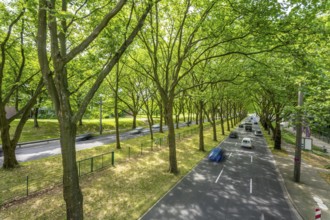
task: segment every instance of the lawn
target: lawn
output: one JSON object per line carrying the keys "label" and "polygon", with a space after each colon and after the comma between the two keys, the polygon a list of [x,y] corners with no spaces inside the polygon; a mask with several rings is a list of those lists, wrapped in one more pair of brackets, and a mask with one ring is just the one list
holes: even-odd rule
{"label": "lawn", "polygon": [[[196,131],[194,135],[185,137],[181,136],[177,143],[177,156],[180,173],[176,175],[168,173],[168,152],[167,147],[145,145],[144,143],[148,142],[148,137],[141,137],[134,139],[123,141],[121,150],[115,150],[115,167],[111,167],[95,173],[81,177],[81,186],[84,196],[84,211],[86,219],[136,219],[140,216],[147,210],[178,181],[192,169],[199,161],[205,157],[210,149],[217,145],[224,136],[219,136],[219,141],[217,142],[212,141],[211,131],[208,127],[205,132],[205,140],[206,152],[202,152],[198,151],[198,136]],[[63,199],[61,186],[53,184],[53,188],[49,186],[49,191],[36,196],[32,196],[25,200],[21,200],[6,208],[3,207],[0,213],[0,219],[65,219],[65,207]],[[45,182],[50,182],[56,178],[61,179],[57,175],[61,173],[61,161],[59,156],[56,156],[40,160],[23,163],[21,168],[10,171],[0,170],[0,185],[9,184],[15,179],[19,177],[24,178],[28,172],[32,179],[45,178]],[[104,146],[77,152],[78,160],[114,150],[114,145]],[[196,129],[192,126],[188,128],[181,128],[176,132],[183,132],[190,129]],[[131,158],[128,157],[128,152],[129,146],[131,149]],[[157,139],[165,135],[163,134],[157,134]],[[141,156],[141,143],[143,151]]]}
{"label": "lawn", "polygon": [[[302,158],[304,162],[315,167],[321,168],[322,169],[330,169],[330,156],[327,154],[323,152],[321,148],[316,146],[312,146],[312,151],[302,150]],[[282,139],[283,143],[287,144],[293,149],[295,145],[295,136],[291,133],[287,131],[283,131],[282,134]],[[270,147],[270,149],[274,155],[276,155],[282,157],[287,157],[290,155],[289,154],[285,149],[277,150],[272,147]],[[322,171],[319,172],[322,178],[330,184],[330,173],[328,172],[321,172]],[[266,140],[268,144],[268,146],[273,146],[274,142],[273,141],[269,135],[265,135]]]}

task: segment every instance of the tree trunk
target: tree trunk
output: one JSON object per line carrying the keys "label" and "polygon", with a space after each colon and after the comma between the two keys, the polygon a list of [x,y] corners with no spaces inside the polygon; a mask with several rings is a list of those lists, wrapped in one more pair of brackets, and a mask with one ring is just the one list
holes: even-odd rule
{"label": "tree trunk", "polygon": [[[119,127],[119,122],[118,105],[118,99],[119,79],[119,61],[116,66],[116,75],[115,90],[114,111],[115,117],[116,135],[116,149],[121,149]],[[133,130],[136,126],[136,117],[134,117],[134,112],[133,114]]]}
{"label": "tree trunk", "polygon": [[[18,161],[17,161],[15,152],[16,146],[11,142],[10,137],[9,131],[10,129],[10,125],[2,120],[1,121],[1,136],[3,155],[4,159],[3,164],[3,168],[6,169],[14,168],[18,166]],[[4,118],[3,118],[3,119],[7,120]]]}
{"label": "tree trunk", "polygon": [[163,112],[164,114],[163,105],[161,104],[159,105],[160,113],[160,120],[159,124],[160,124],[159,132],[162,133],[163,133],[163,120],[164,116]]}
{"label": "tree trunk", "polygon": [[150,139],[153,140],[154,139],[152,127],[153,122],[152,117],[151,115],[147,114],[148,123],[150,132]]}
{"label": "tree trunk", "polygon": [[235,127],[234,126],[232,112],[231,107],[229,113],[230,111],[230,120],[231,128]]}
{"label": "tree trunk", "polygon": [[179,129],[179,115],[176,115],[176,129]]}
{"label": "tree trunk", "polygon": [[35,108],[33,114],[34,124],[34,128],[39,128],[38,119],[38,112],[39,108]]}
{"label": "tree trunk", "polygon": [[203,151],[203,152],[205,151],[204,144],[203,126],[203,113],[204,103],[203,101],[199,101],[199,151]]}
{"label": "tree trunk", "polygon": [[234,113],[234,124],[235,126],[238,122],[237,121],[237,111],[236,106],[235,104],[233,109]]}
{"label": "tree trunk", "polygon": [[216,112],[214,108],[212,110],[211,118],[213,130],[213,141],[217,141],[217,136],[216,121]]}
{"label": "tree trunk", "polygon": [[168,128],[168,132],[169,160],[169,172],[172,173],[177,174],[178,172],[177,162],[176,153],[176,149],[175,132],[173,118],[172,105],[173,107],[173,101],[169,101],[168,103],[167,101],[166,110],[166,115]]}
{"label": "tree trunk", "polygon": [[76,124],[71,122],[71,117],[66,116],[64,111],[62,114],[57,114],[59,115],[60,127],[61,134],[60,139],[62,155],[63,173],[63,194],[66,205],[67,215],[67,219],[83,219],[83,198],[81,190],[79,184],[79,179],[76,158],[75,140],[76,134]]}
{"label": "tree trunk", "polygon": [[274,149],[282,150],[281,149],[281,128],[280,123],[281,119],[279,113],[277,113],[276,116],[275,121],[274,138]]}
{"label": "tree trunk", "polygon": [[223,107],[221,102],[220,107],[219,115],[220,117],[221,129],[222,135],[225,135],[224,123],[223,112]]}
{"label": "tree trunk", "polygon": [[132,129],[135,129],[137,126],[137,115],[134,111],[133,116]]}
{"label": "tree trunk", "polygon": [[275,131],[274,136],[274,149],[281,150],[281,132],[280,123],[276,123]]}

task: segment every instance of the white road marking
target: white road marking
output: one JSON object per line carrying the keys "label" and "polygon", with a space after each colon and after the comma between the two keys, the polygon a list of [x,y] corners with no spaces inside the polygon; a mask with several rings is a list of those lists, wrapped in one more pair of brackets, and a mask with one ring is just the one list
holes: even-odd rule
{"label": "white road marking", "polygon": [[264,214],[262,212],[261,217],[260,219],[262,220],[265,220]]}
{"label": "white road marking", "polygon": [[251,163],[253,163],[253,156],[251,154]]}
{"label": "white road marking", "polygon": [[225,168],[223,168],[217,178],[215,182],[216,183],[217,183],[221,176],[224,169]]}
{"label": "white road marking", "polygon": [[230,153],[228,158],[230,158],[232,154],[232,152]]}
{"label": "white road marking", "polygon": [[250,180],[250,194],[252,194],[252,177]]}
{"label": "white road marking", "polygon": [[322,199],[317,196],[313,195],[313,198],[315,202],[316,202],[320,209],[325,210],[326,210],[327,212],[328,208],[323,202]]}

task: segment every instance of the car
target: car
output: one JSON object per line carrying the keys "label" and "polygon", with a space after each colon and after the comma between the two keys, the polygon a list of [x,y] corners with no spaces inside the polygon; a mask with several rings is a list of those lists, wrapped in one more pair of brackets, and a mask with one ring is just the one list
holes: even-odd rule
{"label": "car", "polygon": [[160,124],[156,124],[152,125],[152,128],[155,129],[160,128]]}
{"label": "car", "polygon": [[254,124],[258,124],[258,122],[256,121],[254,121]]}
{"label": "car", "polygon": [[84,141],[89,140],[93,138],[93,135],[90,133],[86,133],[88,134],[83,134],[76,137],[76,141]]}
{"label": "car", "polygon": [[238,138],[238,133],[234,131],[232,131],[229,135],[230,138]]}
{"label": "car", "polygon": [[136,128],[128,132],[128,133],[132,135],[139,134],[142,132],[143,128],[144,127],[136,127]]}
{"label": "car", "polygon": [[243,128],[244,126],[244,124],[239,124],[239,128]]}
{"label": "car", "polygon": [[255,136],[263,136],[262,131],[260,130],[256,130],[254,133]]}
{"label": "car", "polygon": [[252,143],[252,139],[248,137],[244,137],[242,140],[241,145],[241,147],[248,148],[252,149],[253,145]]}
{"label": "car", "polygon": [[184,123],[188,126],[191,125],[192,121],[188,121]]}
{"label": "car", "polygon": [[252,131],[252,123],[245,123],[245,130],[248,131]]}

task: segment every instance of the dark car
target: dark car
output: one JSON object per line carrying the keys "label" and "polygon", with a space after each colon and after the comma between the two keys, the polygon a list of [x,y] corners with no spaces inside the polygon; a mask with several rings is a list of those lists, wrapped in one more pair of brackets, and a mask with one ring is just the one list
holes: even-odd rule
{"label": "dark car", "polygon": [[248,131],[252,131],[252,123],[245,123],[245,130]]}
{"label": "dark car", "polygon": [[88,134],[83,134],[76,137],[76,141],[85,141],[93,138],[93,135],[90,133],[86,133]]}
{"label": "dark car", "polygon": [[230,133],[229,136],[231,138],[238,138],[238,133],[234,131]]}
{"label": "dark car", "polygon": [[243,128],[244,126],[244,124],[239,124],[239,128]]}

